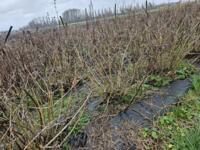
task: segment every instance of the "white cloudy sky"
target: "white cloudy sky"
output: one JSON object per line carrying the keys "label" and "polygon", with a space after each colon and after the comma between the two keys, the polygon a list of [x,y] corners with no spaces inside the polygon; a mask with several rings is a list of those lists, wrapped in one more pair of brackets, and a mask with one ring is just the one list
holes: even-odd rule
{"label": "white cloudy sky", "polygon": [[[0,31],[3,30],[7,30],[11,24],[12,25],[13,25],[15,30],[25,25],[31,20],[34,18],[41,16],[45,16],[48,12],[51,16],[55,16],[54,4],[54,0],[0,0]],[[82,9],[87,8],[90,2],[90,0],[57,0],[57,6],[59,14],[62,14],[63,11],[70,8],[78,8]],[[100,9],[109,7],[113,7],[115,2],[119,5],[126,5],[133,4],[133,5],[137,3],[141,4],[145,2],[145,0],[97,0],[92,0],[95,9]],[[178,1],[176,0],[150,0],[150,1],[156,3],[169,2]]]}

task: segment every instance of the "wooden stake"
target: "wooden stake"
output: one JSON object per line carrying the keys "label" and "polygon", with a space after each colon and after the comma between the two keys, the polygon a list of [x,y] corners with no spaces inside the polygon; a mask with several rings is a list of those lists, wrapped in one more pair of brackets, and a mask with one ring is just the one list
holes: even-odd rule
{"label": "wooden stake", "polygon": [[11,33],[13,26],[10,26],[9,30],[5,39],[4,44],[6,44]]}

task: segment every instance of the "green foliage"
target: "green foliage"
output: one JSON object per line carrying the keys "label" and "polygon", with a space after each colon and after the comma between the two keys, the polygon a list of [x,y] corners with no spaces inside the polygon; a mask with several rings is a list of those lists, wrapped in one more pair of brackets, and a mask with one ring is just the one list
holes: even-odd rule
{"label": "green foliage", "polygon": [[171,78],[163,76],[157,75],[154,75],[150,76],[148,81],[147,84],[149,84],[155,87],[160,87],[168,85],[172,80]]}
{"label": "green foliage", "polygon": [[174,121],[174,117],[170,116],[163,116],[165,117],[161,117],[160,120],[161,125],[168,125],[173,124]]}
{"label": "green foliage", "polygon": [[178,133],[178,134],[174,139],[174,145],[173,150],[199,150],[200,148],[200,122],[198,122],[195,126],[195,127],[191,129],[191,128],[186,130],[186,131],[182,133],[184,134]]}
{"label": "green foliage", "polygon": [[91,120],[91,116],[87,113],[83,113],[83,114],[79,119],[77,123],[78,124],[74,124],[68,128],[69,132],[72,132],[72,134],[75,134],[81,131]]}
{"label": "green foliage", "polygon": [[185,119],[189,119],[191,116],[190,112],[185,108],[183,106],[182,108],[176,109],[174,111],[174,115],[178,118]]}
{"label": "green foliage", "polygon": [[190,76],[191,74],[190,70],[189,70],[185,67],[180,69],[179,68],[176,72],[177,77],[178,76],[177,78],[181,80],[186,78]]}
{"label": "green foliage", "polygon": [[176,71],[177,78],[181,80],[184,79],[185,79],[191,76],[195,71],[195,67],[191,64],[186,62],[182,62],[182,63]]}
{"label": "green foliage", "polygon": [[129,104],[133,98],[134,97],[134,93],[129,93],[127,94],[123,96],[122,95],[120,102],[121,100],[121,103]]}
{"label": "green foliage", "polygon": [[146,83],[142,85],[142,90],[148,90],[152,88],[152,86],[148,84],[147,85]]}
{"label": "green foliage", "polygon": [[140,131],[140,135],[144,138],[150,137],[155,140],[157,140],[159,138],[159,134],[156,128],[151,129],[145,128]]}
{"label": "green foliage", "polygon": [[147,128],[145,128],[140,131],[140,135],[144,138],[147,138],[149,134],[149,129]]}
{"label": "green foliage", "polygon": [[126,91],[128,92],[126,92],[120,97],[119,102],[125,104],[130,104],[132,100],[137,93],[137,89],[134,87],[130,88]]}
{"label": "green foliage", "polygon": [[193,87],[196,92],[200,92],[200,75],[194,75],[192,78]]}
{"label": "green foliage", "polygon": [[156,140],[159,138],[159,134],[158,134],[157,130],[154,129],[151,133],[152,138]]}
{"label": "green foliage", "polygon": [[[80,117],[78,120],[71,125],[69,127],[67,131],[69,131],[67,132],[72,134],[70,135],[76,135],[76,134],[81,132],[84,128],[91,120],[91,115],[89,113],[85,112],[81,112]],[[71,145],[67,142],[65,143],[64,143],[62,148],[64,149],[62,150],[69,150],[71,149]]]}
{"label": "green foliage", "polygon": [[128,89],[128,90],[124,95],[120,97],[119,102],[125,104],[130,104],[132,101],[134,97],[139,95],[141,96],[144,91],[149,90],[153,87],[152,86],[148,84],[144,83],[145,84],[142,84],[140,89],[133,87]]}
{"label": "green foliage", "polygon": [[66,142],[67,143],[64,143],[62,148],[64,149],[62,150],[70,150],[71,149],[71,145]]}

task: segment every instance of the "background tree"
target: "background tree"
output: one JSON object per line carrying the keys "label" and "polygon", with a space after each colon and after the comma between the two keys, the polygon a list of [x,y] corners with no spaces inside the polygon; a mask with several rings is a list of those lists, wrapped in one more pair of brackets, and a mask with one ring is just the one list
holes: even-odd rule
{"label": "background tree", "polygon": [[70,9],[66,10],[63,14],[63,20],[68,23],[71,23],[80,21],[84,19],[85,18],[83,14],[82,14],[80,9]]}

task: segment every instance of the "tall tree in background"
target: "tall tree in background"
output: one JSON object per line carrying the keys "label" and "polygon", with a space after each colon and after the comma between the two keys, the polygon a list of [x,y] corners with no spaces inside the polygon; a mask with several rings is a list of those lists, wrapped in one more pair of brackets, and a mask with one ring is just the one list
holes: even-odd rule
{"label": "tall tree in background", "polygon": [[81,10],[79,9],[68,9],[70,10],[66,10],[63,14],[63,20],[68,23],[76,22],[82,20],[83,19],[83,15],[81,14]]}

